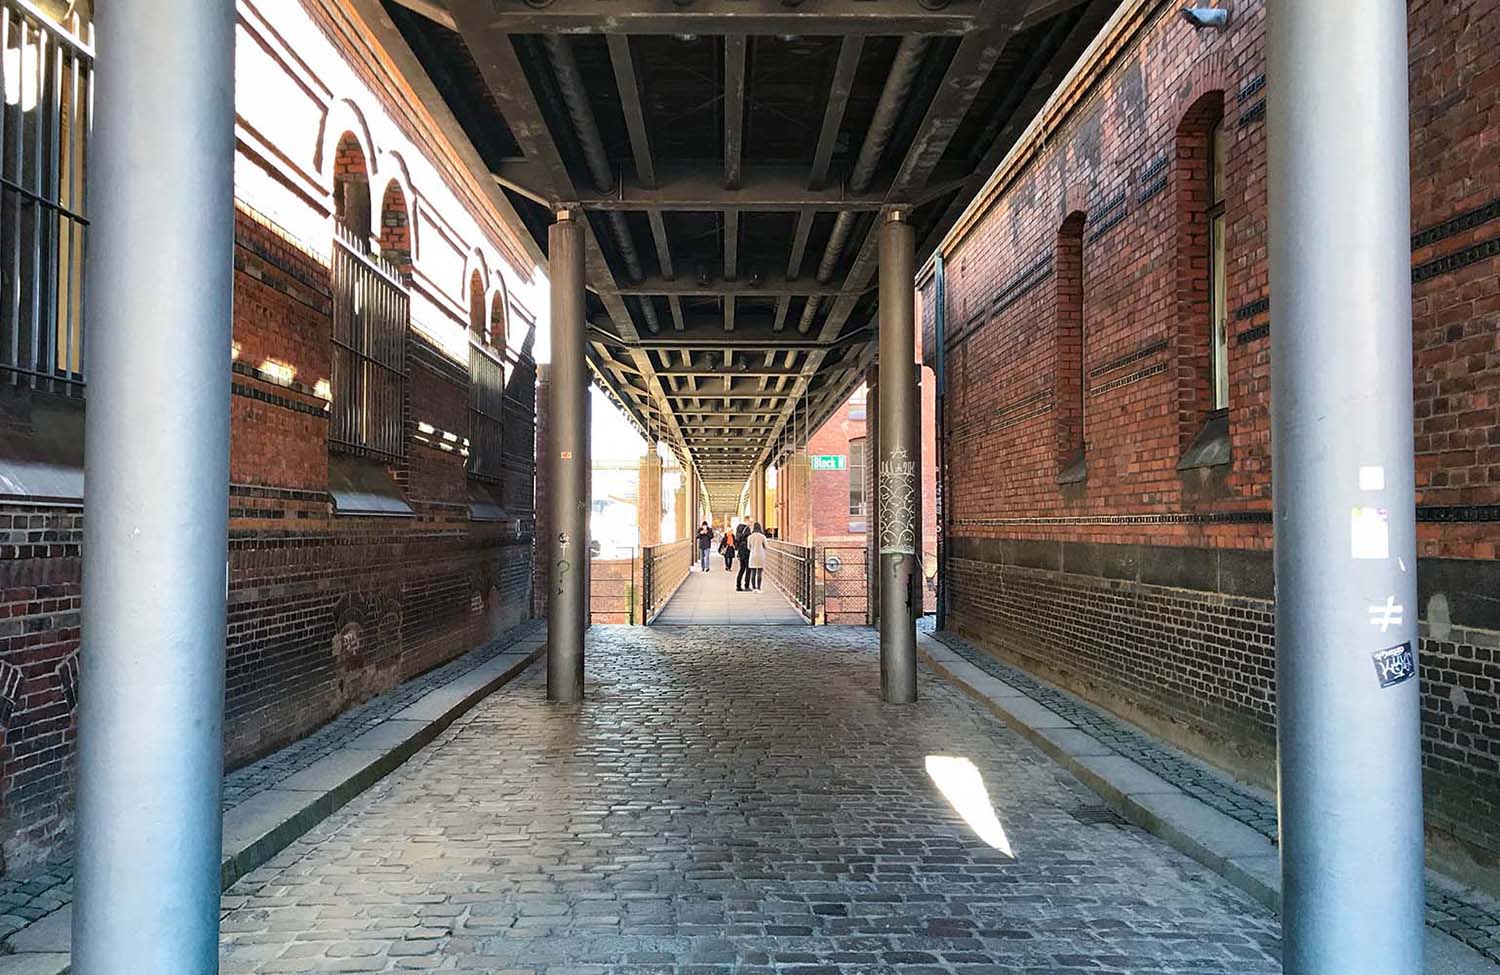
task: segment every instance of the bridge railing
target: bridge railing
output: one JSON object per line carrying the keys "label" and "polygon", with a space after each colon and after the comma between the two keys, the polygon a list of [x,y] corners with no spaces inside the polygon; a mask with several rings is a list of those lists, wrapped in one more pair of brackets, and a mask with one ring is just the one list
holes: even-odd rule
{"label": "bridge railing", "polygon": [[686,579],[692,567],[694,541],[689,539],[645,547],[642,551],[642,589],[644,622],[649,626]]}
{"label": "bridge railing", "polygon": [[816,588],[816,553],[812,547],[802,546],[779,540],[770,540],[767,546],[766,570],[771,580],[792,602],[804,619],[813,623],[815,612]]}

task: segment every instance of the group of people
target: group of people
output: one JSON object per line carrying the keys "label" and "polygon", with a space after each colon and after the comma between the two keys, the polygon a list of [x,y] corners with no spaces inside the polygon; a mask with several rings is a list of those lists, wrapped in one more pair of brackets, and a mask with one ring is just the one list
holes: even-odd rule
{"label": "group of people", "polygon": [[767,537],[760,523],[742,523],[732,530],[726,530],[720,535],[704,520],[697,533],[701,571],[708,572],[710,568],[710,552],[718,539],[718,552],[724,559],[724,571],[730,571],[738,557],[739,571],[736,580],[736,591],[757,591],[761,589],[767,549]]}

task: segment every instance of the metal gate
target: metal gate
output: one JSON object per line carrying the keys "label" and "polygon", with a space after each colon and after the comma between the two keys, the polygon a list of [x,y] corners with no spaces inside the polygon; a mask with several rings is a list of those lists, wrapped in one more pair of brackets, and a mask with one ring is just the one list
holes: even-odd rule
{"label": "metal gate", "polygon": [[822,585],[821,600],[822,607],[821,622],[832,625],[867,625],[869,621],[869,578],[866,545],[829,545],[818,549]]}

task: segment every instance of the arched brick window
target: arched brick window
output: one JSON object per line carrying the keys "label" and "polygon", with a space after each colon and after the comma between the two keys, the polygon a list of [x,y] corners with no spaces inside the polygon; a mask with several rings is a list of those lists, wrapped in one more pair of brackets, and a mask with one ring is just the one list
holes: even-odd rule
{"label": "arched brick window", "polygon": [[[499,320],[494,317],[495,303],[487,304],[483,276],[476,269],[470,276],[470,339],[469,348],[470,394],[470,437],[468,472],[475,477],[498,482],[502,480],[504,372],[502,355],[503,343],[497,347],[496,337],[503,334],[503,314]],[[503,302],[503,292],[496,292],[495,301]]]}
{"label": "arched brick window", "polygon": [[496,290],[492,298],[489,319],[489,340],[496,350],[503,354],[507,347],[508,337],[508,313],[506,292],[501,284]]}
{"label": "arched brick window", "polygon": [[382,256],[400,271],[409,279],[412,268],[412,245],[411,241],[409,211],[404,191],[399,183],[393,180],[388,183],[383,195],[379,231],[379,241]]}
{"label": "arched brick window", "polygon": [[1199,98],[1185,114],[1176,132],[1173,178],[1176,236],[1177,334],[1175,338],[1181,448],[1188,449],[1216,413],[1229,407],[1229,356],[1226,269],[1223,91],[1213,91]]}
{"label": "arched brick window", "polygon": [[340,139],[336,148],[333,168],[335,221],[353,239],[367,244],[371,228],[371,200],[367,160],[364,150],[353,133],[346,132]]}
{"label": "arched brick window", "polygon": [[1085,433],[1087,384],[1086,363],[1085,283],[1082,239],[1087,215],[1075,211],[1064,220],[1057,235],[1054,263],[1055,300],[1054,357],[1054,407],[1057,463],[1060,483],[1077,483],[1086,477],[1086,437]]}
{"label": "arched brick window", "polygon": [[398,268],[371,250],[371,198],[365,150],[353,134],[346,132],[336,145],[333,169],[335,237],[331,260],[333,302],[330,447],[339,452],[391,463],[404,459],[405,358],[406,331],[409,323],[409,294]]}

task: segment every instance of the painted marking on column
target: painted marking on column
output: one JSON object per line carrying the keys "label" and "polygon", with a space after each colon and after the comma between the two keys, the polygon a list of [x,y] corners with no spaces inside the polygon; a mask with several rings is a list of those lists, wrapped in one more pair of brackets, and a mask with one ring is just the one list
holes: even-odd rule
{"label": "painted marking on column", "polygon": [[1371,625],[1378,626],[1383,634],[1392,626],[1401,626],[1404,619],[1404,606],[1395,602],[1394,596],[1388,596],[1384,605],[1368,605],[1369,619]]}
{"label": "painted marking on column", "polygon": [[879,499],[881,520],[880,555],[915,555],[916,528],[914,518],[916,465],[903,447],[897,447],[888,458],[880,463]]}
{"label": "painted marking on column", "polygon": [[1359,489],[1363,491],[1379,491],[1384,490],[1385,484],[1384,470],[1382,466],[1361,466],[1358,471],[1358,479]]}
{"label": "painted marking on column", "polygon": [[1350,542],[1351,558],[1357,560],[1383,560],[1389,558],[1389,514],[1387,509],[1372,507],[1356,507],[1351,509],[1350,524]]}

